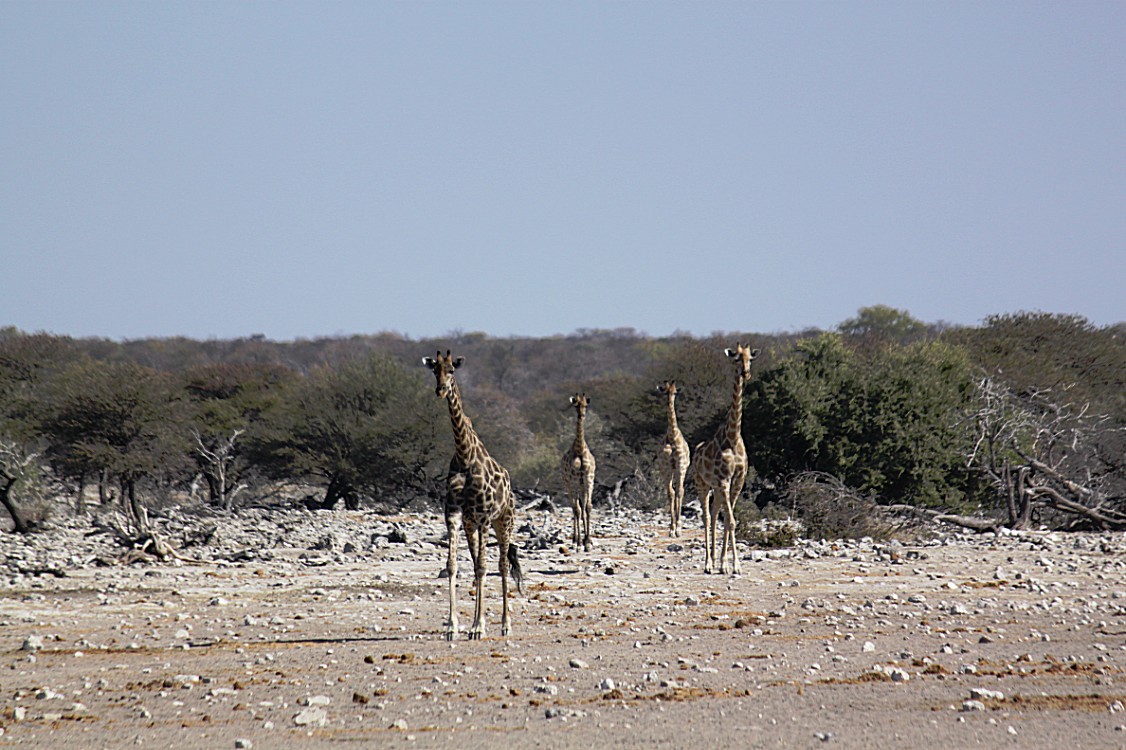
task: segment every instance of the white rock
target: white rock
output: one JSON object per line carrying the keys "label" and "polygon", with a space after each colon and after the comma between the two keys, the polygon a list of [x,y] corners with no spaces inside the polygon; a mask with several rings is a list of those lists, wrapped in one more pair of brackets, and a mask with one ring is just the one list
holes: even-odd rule
{"label": "white rock", "polygon": [[996,691],[984,688],[975,688],[970,691],[970,699],[985,701],[985,700],[990,700],[1003,701],[1005,697],[1004,693],[1000,691]]}
{"label": "white rock", "polygon": [[324,726],[327,721],[327,714],[324,708],[318,706],[305,709],[294,716],[293,723],[298,726],[306,726],[311,725]]}

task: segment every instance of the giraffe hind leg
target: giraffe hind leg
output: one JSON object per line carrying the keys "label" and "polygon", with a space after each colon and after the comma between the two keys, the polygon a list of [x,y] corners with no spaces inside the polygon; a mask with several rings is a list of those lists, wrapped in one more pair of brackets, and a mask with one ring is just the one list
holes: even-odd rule
{"label": "giraffe hind leg", "polygon": [[502,612],[501,623],[501,637],[508,637],[511,632],[508,597],[508,581],[510,562],[516,547],[511,545],[510,532],[512,524],[509,516],[505,521],[499,520],[494,524],[494,531],[497,537],[499,552],[499,571],[501,579]]}
{"label": "giraffe hind leg", "polygon": [[702,509],[702,519],[705,535],[705,573],[712,573],[714,566],[715,542],[715,527],[714,523],[715,517],[712,511],[712,490],[706,487],[701,491]]}

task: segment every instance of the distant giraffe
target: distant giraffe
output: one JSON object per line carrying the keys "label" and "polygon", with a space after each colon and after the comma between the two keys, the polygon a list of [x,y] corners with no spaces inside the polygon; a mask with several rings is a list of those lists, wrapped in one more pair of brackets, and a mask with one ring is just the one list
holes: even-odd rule
{"label": "distant giraffe", "polygon": [[[726,349],[725,354],[735,367],[735,378],[732,396],[726,420],[710,441],[698,445],[695,450],[694,473],[696,487],[702,502],[705,528],[705,573],[713,572],[715,561],[715,539],[718,513],[722,510],[725,516],[723,545],[720,554],[720,573],[727,573],[726,552],[730,542],[732,558],[732,573],[739,573],[738,554],[735,545],[735,524],[734,507],[743,488],[748,466],[747,456],[741,433],[742,399],[744,387],[749,376],[751,362],[760,351],[738,343],[735,349]],[[713,492],[715,504],[711,503]]]}
{"label": "distant giraffe", "polygon": [[662,481],[668,495],[670,514],[670,535],[679,537],[681,529],[681,512],[684,494],[684,484],[690,461],[690,452],[688,444],[679,429],[675,409],[675,401],[677,390],[675,381],[665,381],[656,389],[666,396],[667,430],[658,455],[658,465]]}
{"label": "distant giraffe", "polygon": [[570,498],[573,511],[573,526],[572,543],[576,548],[581,544],[585,551],[590,551],[592,546],[590,529],[592,501],[595,471],[595,460],[585,442],[584,433],[584,424],[587,408],[590,402],[584,392],[571,397],[570,402],[576,409],[577,418],[575,439],[571,447],[564,455],[561,462],[561,471],[564,487]]}
{"label": "distant giraffe", "polygon": [[514,526],[514,499],[509,474],[488,453],[464,412],[454,372],[464,361],[463,357],[451,358],[449,350],[444,357],[439,350],[435,358],[423,357],[423,362],[436,376],[436,396],[447,400],[455,444],[455,453],[450,463],[444,508],[448,537],[449,618],[446,638],[453,641],[458,635],[456,597],[458,524],[463,526],[474,568],[475,602],[474,620],[467,634],[472,641],[484,636],[483,610],[488,528],[492,526],[498,542],[502,597],[501,636],[507,636],[511,633],[508,604],[508,576],[510,571],[519,591],[521,587],[522,575],[515,545],[511,543]]}

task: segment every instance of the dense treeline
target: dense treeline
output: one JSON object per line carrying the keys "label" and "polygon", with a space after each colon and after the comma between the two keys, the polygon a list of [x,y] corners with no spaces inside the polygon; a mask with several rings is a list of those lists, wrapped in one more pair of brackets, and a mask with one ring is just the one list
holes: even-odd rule
{"label": "dense treeline", "polygon": [[517,487],[559,492],[558,460],[574,435],[568,396],[581,390],[592,398],[585,433],[599,464],[598,496],[659,507],[653,462],[665,429],[664,404],[654,387],[665,379],[677,380],[679,423],[691,446],[710,437],[724,418],[731,384],[721,349],[743,339],[762,349],[744,398],[743,430],[752,469],[748,490],[761,507],[825,518],[826,480],[836,507],[910,505],[922,512],[982,516],[1016,527],[1036,522],[1118,528],[1125,525],[1126,326],[1098,328],[1078,316],[1025,313],[993,317],[977,328],[928,326],[902,311],[876,305],[828,332],[651,338],[630,330],[586,330],[554,338],[499,339],[472,332],[416,341],[392,333],[275,343],[258,336],[227,342],[179,338],[115,342],[0,329],[0,491],[15,529],[32,529],[55,484],[63,487],[79,513],[95,491],[102,504],[122,508],[141,528],[150,509],[189,496],[228,511],[263,499],[280,484],[320,488],[310,506],[391,507],[438,498],[453,445],[445,411],[418,359],[448,347],[467,359],[458,376],[470,415],[491,453],[509,468]]}

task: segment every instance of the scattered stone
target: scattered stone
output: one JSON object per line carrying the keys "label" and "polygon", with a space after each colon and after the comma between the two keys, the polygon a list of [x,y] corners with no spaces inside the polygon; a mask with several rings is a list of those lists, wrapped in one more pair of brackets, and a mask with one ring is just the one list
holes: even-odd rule
{"label": "scattered stone", "polygon": [[318,726],[324,726],[327,721],[327,713],[321,706],[307,708],[295,715],[293,719],[293,723],[298,726],[307,726],[311,725]]}
{"label": "scattered stone", "polygon": [[1001,701],[1005,700],[1005,694],[1000,691],[996,691],[984,688],[975,688],[970,690],[970,699],[983,701],[988,700]]}

